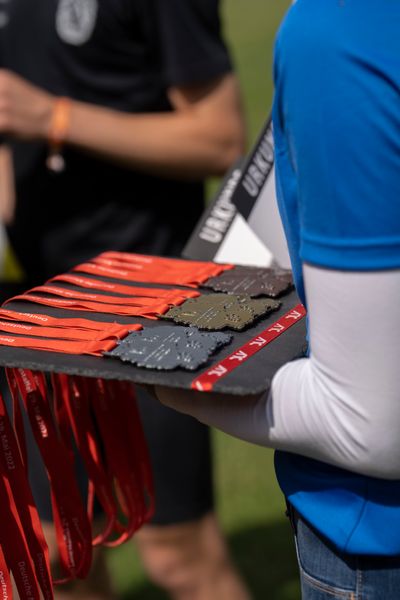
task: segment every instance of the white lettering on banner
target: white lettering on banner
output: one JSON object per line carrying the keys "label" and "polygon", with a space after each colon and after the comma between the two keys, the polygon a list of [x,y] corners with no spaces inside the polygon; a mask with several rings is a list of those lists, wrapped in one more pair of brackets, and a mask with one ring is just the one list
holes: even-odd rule
{"label": "white lettering on banner", "polygon": [[257,196],[259,191],[259,187],[249,175],[246,175],[245,179],[243,181],[243,185],[246,190],[251,197],[255,197]]}
{"label": "white lettering on banner", "polygon": [[264,181],[264,176],[257,166],[253,165],[251,165],[249,169],[249,173],[259,187],[261,187]]}
{"label": "white lettering on banner", "polygon": [[208,375],[214,375],[218,377],[222,377],[224,375],[228,372],[226,368],[222,365],[218,365],[213,369],[208,372]]}
{"label": "white lettering on banner", "polygon": [[206,220],[199,234],[200,238],[206,241],[217,244],[221,242],[233,219],[236,214],[236,208],[231,202],[231,198],[241,175],[241,171],[237,168],[232,174],[214,205],[209,216]]}
{"label": "white lettering on banner", "polygon": [[275,324],[275,325],[268,329],[268,331],[272,332],[276,332],[278,333],[282,332],[285,328],[282,324],[278,323]]}
{"label": "white lettering on banner", "polygon": [[221,233],[213,230],[208,227],[204,227],[201,231],[199,235],[199,237],[205,241],[218,244],[219,243],[220,243],[223,237]]}
{"label": "white lettering on banner", "polygon": [[272,130],[270,127],[260,143],[243,179],[242,185],[251,197],[257,197],[273,164],[274,159],[273,140]]}
{"label": "white lettering on banner", "polygon": [[222,233],[226,231],[226,222],[221,219],[213,217],[209,217],[211,218],[207,219],[207,224],[210,229],[214,229]]}
{"label": "white lettering on banner", "polygon": [[265,160],[261,154],[262,153],[257,153],[254,159],[254,165],[263,173],[268,173],[269,167],[270,169],[270,164],[273,159],[273,155],[270,161]]}
{"label": "white lettering on banner", "polygon": [[232,205],[228,205],[230,206],[216,206],[214,210],[213,209],[213,214],[214,218],[225,221],[231,218],[235,211]]}
{"label": "white lettering on banner", "polygon": [[264,159],[264,172],[267,173],[269,168],[268,165],[270,166],[274,159],[273,140],[273,136],[272,131],[273,130],[269,129],[264,139],[260,144],[259,151],[255,156],[254,160],[255,164],[261,165],[261,160]]}
{"label": "white lettering on banner", "polygon": [[267,343],[267,340],[264,338],[260,336],[258,337],[249,343],[249,346],[254,346],[261,347]]}
{"label": "white lettering on banner", "polygon": [[248,354],[243,351],[240,350],[228,358],[232,361],[235,360],[236,360],[240,362],[248,358]]}

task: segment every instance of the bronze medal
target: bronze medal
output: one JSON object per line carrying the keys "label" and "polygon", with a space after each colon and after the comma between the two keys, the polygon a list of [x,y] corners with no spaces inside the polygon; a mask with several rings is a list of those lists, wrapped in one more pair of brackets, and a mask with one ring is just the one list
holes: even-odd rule
{"label": "bronze medal", "polygon": [[217,331],[227,328],[233,329],[238,331],[242,330],[253,323],[258,318],[278,309],[280,307],[280,303],[270,299],[252,299],[247,295],[208,294],[197,298],[188,300],[180,306],[171,309],[160,318],[171,319],[176,323],[186,325],[195,326],[201,329]]}

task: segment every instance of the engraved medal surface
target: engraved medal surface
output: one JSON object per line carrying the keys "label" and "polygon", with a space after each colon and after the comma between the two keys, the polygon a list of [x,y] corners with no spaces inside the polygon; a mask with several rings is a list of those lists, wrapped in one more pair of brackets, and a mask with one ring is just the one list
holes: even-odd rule
{"label": "engraved medal surface", "polygon": [[188,300],[179,307],[174,307],[164,314],[161,318],[169,319],[179,324],[195,326],[201,329],[214,330],[221,330],[227,328],[233,329],[239,331],[250,325],[259,317],[264,316],[280,307],[280,303],[276,301],[266,298],[260,299],[253,299],[246,295],[208,294],[197,298]]}
{"label": "engraved medal surface", "polygon": [[290,291],[293,287],[293,279],[290,271],[262,268],[241,266],[237,266],[233,269],[223,273],[216,277],[212,277],[201,286],[217,292],[222,292],[230,294],[247,294],[252,297],[266,296],[276,298]]}
{"label": "engraved medal surface", "polygon": [[179,367],[188,370],[194,370],[208,361],[209,357],[219,348],[231,342],[232,336],[222,333],[203,333],[193,327],[166,326],[148,328],[139,332],[133,332],[121,341],[116,348],[104,355],[118,358],[125,362],[129,362],[139,367],[162,370],[171,370]]}

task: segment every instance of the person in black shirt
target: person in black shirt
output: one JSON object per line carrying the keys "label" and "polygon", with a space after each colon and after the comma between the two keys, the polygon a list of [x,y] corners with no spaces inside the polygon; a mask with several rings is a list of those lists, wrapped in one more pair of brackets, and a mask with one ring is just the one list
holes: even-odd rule
{"label": "person in black shirt", "polygon": [[[17,201],[14,218],[7,231],[11,245],[28,278],[25,285],[35,285],[107,249],[178,256],[203,209],[203,178],[224,173],[243,151],[244,131],[238,87],[225,44],[221,38],[218,0],[35,0],[12,0],[0,6],[0,135],[7,135],[14,157]],[[153,524],[137,534],[137,541],[147,572],[175,598],[232,600],[248,598],[245,589],[233,567],[213,512],[208,431],[195,421],[181,417],[147,400],[140,405],[155,471],[158,508]],[[58,126],[57,156],[49,156],[49,135],[54,145],[54,126]]]}

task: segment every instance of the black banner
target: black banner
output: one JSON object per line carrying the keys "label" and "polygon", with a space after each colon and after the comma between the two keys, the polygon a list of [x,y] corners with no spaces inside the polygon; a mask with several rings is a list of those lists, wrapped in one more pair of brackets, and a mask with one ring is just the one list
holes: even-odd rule
{"label": "black banner", "polygon": [[232,224],[237,212],[236,208],[232,201],[232,198],[234,194],[242,173],[241,167],[243,160],[237,163],[226,176],[221,187],[205,211],[187,243],[182,253],[183,258],[198,260],[213,260],[220,246],[227,234]]}
{"label": "black banner", "polygon": [[232,202],[247,221],[261,193],[268,178],[272,172],[274,164],[274,151],[272,125],[271,119],[268,119],[260,135],[243,168],[242,174],[232,198]]}

